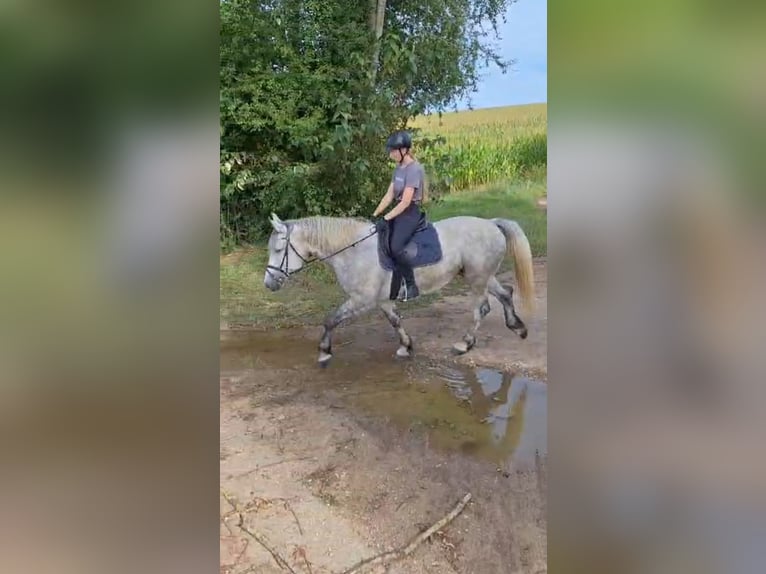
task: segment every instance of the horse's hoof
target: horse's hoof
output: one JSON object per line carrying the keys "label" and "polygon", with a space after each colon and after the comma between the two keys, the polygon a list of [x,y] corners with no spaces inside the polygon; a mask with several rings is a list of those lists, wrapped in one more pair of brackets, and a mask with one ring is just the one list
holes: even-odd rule
{"label": "horse's hoof", "polygon": [[401,346],[397,349],[396,353],[396,357],[403,359],[410,358],[411,356],[410,349],[405,346]]}
{"label": "horse's hoof", "polygon": [[514,331],[522,340],[527,338],[528,335],[528,331],[526,327],[524,327],[520,329],[514,329]]}
{"label": "horse's hoof", "polygon": [[319,356],[318,361],[320,367],[325,368],[329,365],[331,358],[332,360],[332,355],[328,353],[321,352]]}
{"label": "horse's hoof", "polygon": [[454,354],[461,355],[466,353],[470,350],[468,345],[465,341],[461,341],[453,345],[452,349]]}

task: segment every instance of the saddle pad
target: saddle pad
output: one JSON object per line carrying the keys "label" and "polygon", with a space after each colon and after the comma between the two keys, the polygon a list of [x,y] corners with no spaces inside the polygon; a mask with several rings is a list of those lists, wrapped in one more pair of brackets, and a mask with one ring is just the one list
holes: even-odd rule
{"label": "saddle pad", "polygon": [[[430,222],[424,228],[417,231],[404,250],[404,256],[412,268],[424,267],[438,263],[442,258],[442,250],[437,230]],[[378,247],[379,264],[385,269],[392,272],[395,268],[395,263],[391,257],[388,245],[388,233],[379,236]]]}

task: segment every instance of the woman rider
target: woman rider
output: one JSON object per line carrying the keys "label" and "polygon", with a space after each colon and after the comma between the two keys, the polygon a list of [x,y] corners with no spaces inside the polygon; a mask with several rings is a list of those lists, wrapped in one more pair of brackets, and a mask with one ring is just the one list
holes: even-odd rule
{"label": "woman rider", "polygon": [[392,255],[403,278],[402,286],[397,297],[399,301],[407,301],[418,297],[419,293],[415,283],[413,269],[408,265],[403,252],[424,217],[420,207],[423,197],[425,182],[424,167],[410,154],[411,142],[410,134],[405,131],[398,131],[389,136],[386,143],[386,148],[390,158],[397,162],[389,188],[372,215],[376,217],[381,213],[395,200],[399,203],[381,219],[377,220],[376,225],[379,232],[385,229],[385,225],[390,225],[390,248]]}

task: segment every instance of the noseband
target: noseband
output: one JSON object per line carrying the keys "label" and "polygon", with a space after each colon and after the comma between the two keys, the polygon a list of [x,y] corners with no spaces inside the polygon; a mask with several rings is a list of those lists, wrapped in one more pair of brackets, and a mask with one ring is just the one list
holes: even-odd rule
{"label": "noseband", "polygon": [[[307,265],[316,260],[308,260],[300,254],[290,240],[290,234],[292,230],[289,226],[286,235],[286,247],[281,261],[278,267],[269,265],[266,268],[269,275],[281,284],[289,277],[305,268]],[[304,266],[293,272],[289,272],[289,253],[291,248],[304,264]],[[280,273],[280,276],[275,276],[272,270]]]}

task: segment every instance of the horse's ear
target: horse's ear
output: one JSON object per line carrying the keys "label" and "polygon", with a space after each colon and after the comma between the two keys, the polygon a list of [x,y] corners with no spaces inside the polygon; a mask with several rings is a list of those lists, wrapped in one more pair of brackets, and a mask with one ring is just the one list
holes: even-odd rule
{"label": "horse's ear", "polygon": [[282,222],[276,214],[272,212],[270,222],[272,226],[277,232],[284,233],[286,232],[286,224]]}

